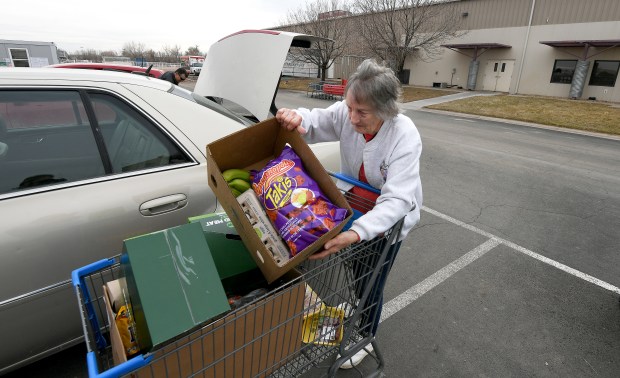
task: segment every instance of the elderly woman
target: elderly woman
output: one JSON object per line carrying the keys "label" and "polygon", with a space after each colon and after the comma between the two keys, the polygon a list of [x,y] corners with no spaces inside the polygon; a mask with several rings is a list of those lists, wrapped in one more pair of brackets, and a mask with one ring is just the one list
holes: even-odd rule
{"label": "elderly woman", "polygon": [[[337,102],[325,109],[279,109],[275,117],[287,130],[297,130],[308,143],[340,141],[342,173],[355,178],[380,190],[380,196],[343,182],[338,182],[339,187],[375,201],[375,207],[354,221],[351,227],[326,243],[323,250],[313,255],[312,259],[323,258],[357,242],[374,238],[389,229],[405,216],[405,221],[397,242],[388,250],[387,265],[372,289],[371,300],[377,302],[376,313],[366,317],[367,326],[361,325],[362,330],[373,337],[376,333],[381,312],[383,286],[401,243],[411,229],[419,222],[422,203],[422,189],[419,171],[419,164],[422,147],[419,133],[411,119],[399,113],[398,100],[401,93],[400,83],[391,69],[380,65],[372,60],[365,60],[347,82],[344,101]],[[349,368],[358,364],[373,349],[371,343],[340,367]]]}

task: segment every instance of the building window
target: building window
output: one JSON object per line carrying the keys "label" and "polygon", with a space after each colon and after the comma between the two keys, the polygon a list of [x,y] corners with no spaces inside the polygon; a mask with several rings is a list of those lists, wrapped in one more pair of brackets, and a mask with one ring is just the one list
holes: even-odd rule
{"label": "building window", "polygon": [[577,60],[556,60],[554,66],[552,73],[551,79],[550,83],[566,83],[571,84],[577,62]]}
{"label": "building window", "polygon": [[603,86],[614,87],[620,66],[620,61],[609,61],[599,60],[594,62],[592,73],[590,78],[589,85],[598,86]]}
{"label": "building window", "polygon": [[30,67],[27,50],[22,48],[12,48],[10,49],[9,49],[12,61],[13,61],[13,66],[16,67]]}

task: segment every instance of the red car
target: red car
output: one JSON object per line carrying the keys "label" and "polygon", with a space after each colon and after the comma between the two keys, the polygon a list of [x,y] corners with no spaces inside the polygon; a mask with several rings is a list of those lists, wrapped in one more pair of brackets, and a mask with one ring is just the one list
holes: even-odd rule
{"label": "red car", "polygon": [[100,70],[116,71],[133,73],[138,74],[147,75],[155,78],[159,78],[164,72],[164,71],[158,69],[154,69],[150,67],[147,68],[143,67],[127,65],[118,64],[96,63],[62,63],[48,66],[48,67],[59,68],[89,69]]}

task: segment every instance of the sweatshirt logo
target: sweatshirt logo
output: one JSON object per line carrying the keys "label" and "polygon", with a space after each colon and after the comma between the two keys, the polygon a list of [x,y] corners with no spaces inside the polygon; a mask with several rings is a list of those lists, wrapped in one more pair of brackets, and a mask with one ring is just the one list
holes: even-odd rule
{"label": "sweatshirt logo", "polygon": [[383,161],[380,166],[380,172],[382,176],[384,184],[386,182],[387,178],[389,165],[384,161]]}

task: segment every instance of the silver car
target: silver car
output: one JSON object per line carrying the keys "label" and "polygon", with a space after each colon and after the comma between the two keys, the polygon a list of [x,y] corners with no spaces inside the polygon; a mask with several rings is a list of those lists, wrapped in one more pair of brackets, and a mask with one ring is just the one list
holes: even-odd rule
{"label": "silver car", "polygon": [[[290,33],[245,31],[217,42],[209,51],[205,74],[200,75],[194,93],[158,79],[122,73],[51,68],[43,69],[0,68],[0,322],[0,375],[80,342],[83,334],[76,299],[70,283],[70,273],[74,269],[119,253],[126,238],[185,223],[188,217],[214,211],[218,204],[208,186],[205,147],[208,143],[273,115],[273,101],[281,69],[291,44],[309,46],[312,37]],[[338,170],[338,144],[317,146],[317,155],[328,169]],[[229,99],[251,114],[250,118],[239,117],[210,99]],[[240,52],[253,59],[244,59],[247,67],[241,67]]]}

